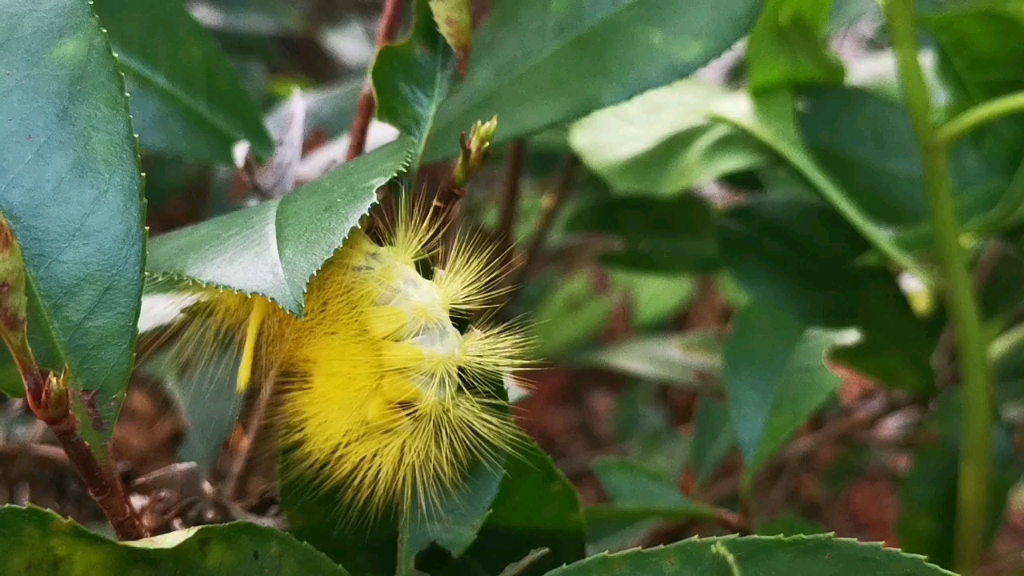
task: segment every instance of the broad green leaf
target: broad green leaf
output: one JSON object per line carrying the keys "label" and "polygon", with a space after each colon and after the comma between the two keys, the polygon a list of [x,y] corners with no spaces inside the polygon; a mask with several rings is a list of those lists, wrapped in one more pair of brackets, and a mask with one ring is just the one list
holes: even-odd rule
{"label": "broad green leaf", "polygon": [[456,562],[435,560],[433,565],[424,558],[423,568],[432,574],[460,574],[475,573],[498,574],[507,565],[520,559],[536,548],[547,548],[551,551],[522,574],[539,575],[557,566],[578,560],[584,556],[584,523],[578,495],[573,486],[539,447],[531,442],[523,444],[518,454],[510,456],[505,474],[489,515],[473,545]]}
{"label": "broad green leaf", "polygon": [[737,127],[708,117],[709,107],[723,99],[747,99],[745,93],[728,91],[691,78],[645,92],[625,102],[595,112],[574,123],[570,128],[569,141],[573,149],[586,166],[607,181],[612,188],[622,193],[670,195],[683,192],[695,186],[731,173],[757,169],[767,164],[771,158],[770,152]]}
{"label": "broad green leaf", "polygon": [[94,446],[101,442],[90,430],[109,436],[133,363],[145,257],[142,184],[123,82],[105,35],[85,0],[31,2],[18,0],[5,3],[0,24],[0,101],[4,120],[0,125],[0,205],[21,244],[27,269],[30,298],[29,332],[34,351],[43,367],[59,370],[69,364],[73,385],[84,396],[73,403]]}
{"label": "broad green leaf", "polygon": [[761,467],[838,389],[841,381],[825,367],[825,356],[830,347],[843,341],[841,332],[807,328],[802,322],[767,304],[755,301],[739,312],[733,321],[733,329],[725,345],[724,385],[729,399],[728,405],[745,465],[745,482],[749,482]]}
{"label": "broad green leaf", "polygon": [[[455,60],[453,53],[435,27],[427,0],[417,0],[414,30],[408,39],[400,44],[386,46],[379,51],[372,69],[373,88],[377,99],[377,117],[399,129],[402,134],[415,138],[417,145],[412,164],[413,171],[418,166],[426,144],[426,138],[432,127],[440,105],[448,94],[453,79]],[[462,132],[468,130],[474,120],[485,120],[489,117],[474,119],[461,128]],[[458,145],[459,140],[456,134],[452,143]]]}
{"label": "broad green leaf", "polygon": [[268,201],[159,236],[151,241],[147,271],[153,275],[187,279],[248,294],[260,294],[276,302],[293,314],[302,315],[306,286],[309,280],[341,244],[376,200],[376,190],[402,169],[414,144],[411,138],[400,139],[352,161],[282,198]]}
{"label": "broad green leaf", "polygon": [[726,457],[737,445],[736,433],[730,419],[728,407],[722,402],[712,397],[704,396],[699,399],[694,424],[694,436],[692,450],[692,458],[697,483],[702,485],[715,476]]}
{"label": "broad green leaf", "polygon": [[608,294],[596,294],[592,278],[586,273],[578,273],[556,286],[536,304],[531,315],[534,322],[533,329],[536,344],[533,354],[538,358],[550,360],[557,359],[590,343],[607,325],[615,304],[615,296]]}
{"label": "broad green leaf", "polygon": [[191,576],[250,576],[254,574],[347,576],[347,572],[310,546],[299,542],[281,531],[242,522],[195,527],[129,543],[121,543],[106,539],[48,510],[0,506],[0,539],[5,553],[0,557],[0,573],[28,576],[110,576],[156,574],[187,574]]}
{"label": "broad green leaf", "polygon": [[855,346],[837,351],[836,358],[892,387],[923,395],[933,389],[935,381],[929,361],[937,336],[916,318],[892,275],[885,270],[862,267],[855,262],[869,246],[837,213],[818,203],[777,194],[755,200],[720,216],[722,250],[733,277],[748,294],[792,315],[806,325],[836,328],[856,326],[862,335],[862,341]]}
{"label": "broad green leaf", "polygon": [[592,467],[612,505],[599,508],[588,508],[587,514],[588,518],[641,520],[653,517],[673,519],[706,519],[714,516],[708,506],[688,500],[675,484],[667,481],[638,463],[629,459],[614,457],[603,457],[594,461]]}
{"label": "broad green leaf", "polygon": [[[366,81],[361,76],[353,80],[348,80],[302,92],[306,107],[305,138],[309,137],[314,130],[323,130],[331,138],[349,131],[356,109],[359,94]],[[283,100],[268,113],[265,122],[268,126],[275,124],[288,111],[288,100]]]}
{"label": "broad green leaf", "polygon": [[761,1],[755,0],[695,0],[687,3],[684,13],[674,0],[613,0],[551,3],[547,0],[521,0],[513,2],[497,2],[484,25],[474,33],[473,61],[468,76],[442,108],[431,136],[426,159],[431,161],[456,155],[459,134],[475,121],[498,115],[501,123],[496,140],[506,142],[579,117],[690,74],[726,50],[750,30]]}
{"label": "broad green leaf", "polygon": [[641,335],[620,342],[616,342],[574,358],[574,362],[581,365],[594,366],[649,380],[688,387],[701,386],[700,374],[715,375],[721,372],[721,344],[716,334],[699,332],[684,334],[672,333]]}
{"label": "broad green leaf", "polygon": [[851,539],[838,539],[830,535],[784,537],[766,536],[701,538],[691,539],[654,549],[636,550],[611,555],[601,554],[549,572],[547,576],[596,576],[641,574],[645,576],[791,576],[795,574],[813,574],[817,576],[860,576],[868,574],[911,576],[953,576],[952,573],[927,563],[923,558],[873,544],[863,544]]}
{"label": "broad green leaf", "polygon": [[184,4],[175,0],[151,0],[144,2],[129,0],[94,0],[95,10],[110,36],[120,67],[131,86],[142,89],[138,111],[133,93],[132,112],[137,115],[137,127],[143,147],[187,156],[198,160],[231,163],[231,145],[240,140],[249,140],[256,155],[267,158],[273,151],[273,143],[263,124],[260,112],[242,86],[234,69],[215,41],[188,13]]}
{"label": "broad green leaf", "polygon": [[[925,226],[928,212],[919,149],[907,111],[897,103],[862,89],[820,87],[803,90],[801,100],[800,127],[805,141],[820,165],[840,182],[851,198],[873,221],[887,226],[898,227],[903,234],[921,234],[917,229]],[[956,198],[960,220],[973,230],[990,222],[1002,203],[1001,199],[1014,174],[1015,167],[1000,166],[999,159],[978,141],[964,140],[955,146],[951,156],[957,185]]]}
{"label": "broad green leaf", "polygon": [[604,255],[603,260],[611,265],[639,270],[662,271],[710,271],[721,265],[716,226],[716,217],[706,202],[692,195],[666,199],[645,197],[605,198],[581,204],[566,223],[566,231],[604,234],[620,241],[620,245]]}
{"label": "broad green leaf", "polygon": [[831,52],[828,46],[828,27],[832,0],[767,0],[765,6],[750,35],[746,54],[749,73],[749,87],[752,92],[762,92],[804,84],[843,84],[844,70],[841,62]]}

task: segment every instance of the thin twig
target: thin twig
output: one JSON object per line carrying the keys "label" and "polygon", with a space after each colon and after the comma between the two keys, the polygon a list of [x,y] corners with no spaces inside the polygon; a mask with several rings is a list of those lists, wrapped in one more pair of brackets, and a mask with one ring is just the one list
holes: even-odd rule
{"label": "thin twig", "polygon": [[[372,85],[372,78],[368,77],[367,82],[361,91],[357,105],[357,110],[353,120],[350,132],[350,140],[346,160],[351,160],[363,154],[365,150],[368,130],[375,110],[375,100]],[[378,51],[394,39],[401,17],[401,10],[402,0],[386,0],[377,35],[376,44]]]}
{"label": "thin twig", "polygon": [[513,286],[521,286],[528,276],[531,269],[535,264],[556,218],[564,204],[572,188],[573,178],[578,162],[575,156],[570,155],[564,160],[552,189],[545,195],[543,210],[538,220],[536,230],[527,250]]}
{"label": "thin twig", "polygon": [[237,453],[233,457],[225,485],[226,496],[230,500],[237,498],[240,487],[250,466],[253,448],[268,416],[276,376],[272,375],[262,380],[259,390],[259,395],[245,431],[245,437]]}
{"label": "thin twig", "polygon": [[[520,183],[525,161],[525,142],[520,139],[512,143],[509,147],[504,172],[501,203],[500,222],[498,231],[502,252],[510,251],[514,241],[513,237],[517,216],[517,210],[520,194]],[[511,251],[506,257],[510,257]]]}

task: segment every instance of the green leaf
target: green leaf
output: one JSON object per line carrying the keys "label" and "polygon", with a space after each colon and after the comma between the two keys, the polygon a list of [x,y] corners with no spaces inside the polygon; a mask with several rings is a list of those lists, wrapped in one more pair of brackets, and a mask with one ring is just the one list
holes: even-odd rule
{"label": "green leaf", "polygon": [[[151,0],[144,2],[129,0],[94,0],[94,7],[109,35],[120,65],[130,85],[143,89],[137,125],[143,147],[184,155],[199,160],[231,163],[231,145],[240,140],[248,140],[257,156],[264,158],[273,153],[273,143],[263,124],[260,112],[242,86],[234,69],[216,42],[187,12],[184,4],[175,0]],[[136,114],[136,101],[132,99],[132,113]]]}
{"label": "green leaf", "polygon": [[777,194],[752,200],[746,206],[732,210],[720,217],[722,250],[734,278],[748,294],[792,315],[806,325],[836,328],[856,326],[862,334],[862,341],[855,346],[837,351],[837,359],[889,386],[917,394],[928,394],[934,387],[930,358],[937,337],[913,313],[891,274],[883,270],[862,267],[855,262],[869,246],[835,211],[818,203]]}
{"label": "green leaf", "polygon": [[604,255],[603,260],[611,265],[640,270],[663,271],[710,271],[721,265],[715,216],[706,202],[691,195],[666,199],[645,197],[605,198],[581,204],[566,224],[566,230],[572,232],[598,233],[610,236],[620,241],[621,246]]}
{"label": "green leaf", "polygon": [[[919,21],[938,45],[940,74],[953,95],[947,113],[952,114],[994,98],[1023,90],[1022,61],[1024,49],[1016,43],[999,40],[1024,34],[1024,13],[1013,3],[991,2],[971,2],[944,6],[942,10],[920,15]],[[959,146],[973,148],[980,159],[975,166],[975,178],[993,181],[990,201],[974,210],[970,228],[988,231],[1018,224],[1024,220],[1021,208],[1024,198],[1024,118],[1014,114],[973,131]],[[990,211],[981,215],[976,214],[986,208]]]}
{"label": "green leaf", "polygon": [[282,198],[268,201],[159,236],[150,243],[148,272],[155,275],[194,280],[206,284],[249,294],[260,294],[276,302],[293,314],[302,316],[306,286],[309,280],[344,240],[376,200],[376,190],[401,171],[415,142],[410,138],[400,139],[350,162]]}
{"label": "green leaf", "polygon": [[578,349],[592,341],[606,326],[610,318],[615,302],[614,296],[606,294],[595,294],[592,278],[586,273],[578,273],[561,283],[541,299],[533,309],[532,316],[534,320],[533,334],[536,342],[533,354],[538,358],[553,360]]}
{"label": "green leaf", "polygon": [[120,543],[106,539],[48,510],[0,506],[0,541],[4,542],[4,553],[0,559],[0,573],[30,576],[97,576],[139,574],[187,574],[191,576],[250,576],[254,574],[273,574],[283,576],[330,575],[347,576],[348,572],[327,559],[323,554],[279,531],[242,522],[189,528],[134,542]]}
{"label": "green leaf", "polygon": [[574,362],[581,365],[598,367],[645,379],[688,387],[699,387],[701,383],[700,374],[715,375],[721,372],[721,344],[717,334],[696,332],[684,334],[673,333],[642,335],[620,342],[616,342],[574,358]]}
{"label": "green leaf", "polygon": [[[380,50],[373,65],[371,76],[377,100],[377,118],[398,128],[401,133],[415,138],[417,145],[413,158],[412,170],[418,167],[426,145],[426,140],[442,102],[448,94],[452,83],[455,61],[453,53],[435,27],[427,0],[417,0],[414,30],[408,39],[402,43],[385,47]],[[462,131],[468,130],[473,121],[487,118],[475,118],[462,127]],[[457,145],[459,141],[457,133],[452,143]]]}
{"label": "green leaf", "polygon": [[746,53],[749,73],[749,87],[752,92],[765,92],[775,89],[804,84],[843,84],[844,70],[842,64],[828,47],[828,27],[832,0],[768,0],[750,35]]}
{"label": "green leaf", "polygon": [[731,451],[736,447],[737,441],[735,429],[732,425],[728,408],[726,404],[714,398],[704,396],[699,399],[694,425],[694,437],[692,449],[692,459],[698,485],[703,485],[717,473],[722,463]]}
{"label": "green leaf", "polygon": [[89,431],[92,427],[108,438],[133,365],[145,253],[144,242],[142,183],[123,81],[99,23],[85,1],[18,1],[6,2],[0,26],[0,104],[4,119],[0,127],[0,207],[10,221],[24,254],[30,294],[29,333],[32,345],[42,367],[59,370],[69,363],[73,386],[81,392],[96,391],[95,399],[73,403],[94,447],[103,441]]}
{"label": "green leaf", "polygon": [[724,386],[730,399],[728,405],[745,465],[745,482],[749,482],[761,467],[839,388],[840,381],[823,363],[829,347],[844,341],[842,332],[807,328],[801,321],[763,302],[755,301],[735,315],[732,331],[725,344]]}
{"label": "green leaf", "polygon": [[771,153],[739,128],[708,116],[711,105],[721,105],[721,99],[746,100],[745,93],[728,91],[691,78],[645,92],[625,102],[595,112],[574,123],[569,131],[569,142],[581,161],[616,190],[623,193],[669,195],[685,191],[706,181],[730,174],[763,167],[771,158]]}
{"label": "green leaf", "polygon": [[467,78],[443,106],[430,139],[426,160],[433,161],[456,154],[459,134],[477,120],[499,115],[498,143],[528,135],[610,105],[667,82],[689,75],[745,36],[754,21],[760,2],[756,0],[696,0],[687,4],[684,17],[680,16],[678,3],[672,0],[610,0],[599,2],[573,2],[552,4],[547,0],[522,0],[496,3],[486,23],[475,32],[473,62]]}
{"label": "green leaf", "polygon": [[674,483],[665,480],[635,461],[617,457],[603,457],[595,460],[592,467],[613,506],[594,509],[588,507],[587,518],[644,520],[652,517],[674,519],[706,519],[714,516],[709,506],[690,501],[682,494]]}
{"label": "green leaf", "polygon": [[476,540],[466,553],[455,562],[439,562],[432,565],[425,560],[422,568],[435,575],[476,573],[497,574],[509,564],[520,559],[536,548],[548,548],[551,552],[540,559],[523,575],[538,575],[560,565],[578,560],[584,556],[584,523],[578,495],[574,487],[540,448],[531,442],[523,445],[517,454],[510,456],[504,478],[491,510]]}
{"label": "green leaf", "polygon": [[[928,209],[924,193],[923,173],[917,141],[906,109],[897,103],[862,89],[819,87],[803,90],[801,97],[800,126],[805,142],[823,168],[836,178],[852,199],[874,222],[897,228],[912,241],[926,225]],[[1001,199],[1015,172],[1017,163],[1008,164],[998,157],[1007,149],[995,150],[976,140],[963,140],[956,145],[951,156],[956,184],[959,219],[971,230],[992,225],[993,218],[1009,210]]]}
{"label": "green leaf", "polygon": [[640,574],[648,576],[740,576],[745,574],[761,576],[790,576],[794,574],[814,574],[818,576],[859,576],[867,574],[888,574],[904,576],[953,576],[950,572],[926,563],[922,558],[872,544],[862,544],[850,539],[837,539],[829,535],[777,537],[766,536],[704,538],[692,539],[653,549],[631,551],[608,555],[597,555],[550,572],[547,576],[594,576]]}
{"label": "green leaf", "polygon": [[633,327],[638,330],[662,328],[691,302],[696,292],[695,279],[689,274],[663,274],[614,268],[609,270],[612,286],[623,291],[628,295],[630,310],[630,320]]}

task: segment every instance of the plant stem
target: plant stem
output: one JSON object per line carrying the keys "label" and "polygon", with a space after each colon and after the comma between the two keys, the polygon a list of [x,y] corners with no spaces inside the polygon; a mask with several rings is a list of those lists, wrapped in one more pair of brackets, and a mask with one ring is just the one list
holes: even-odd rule
{"label": "plant stem", "polygon": [[939,137],[946,145],[950,145],[975,129],[1003,117],[1013,114],[1024,113],[1024,92],[1018,92],[987,101],[973,107],[956,116],[939,129]]}
{"label": "plant stem", "polygon": [[991,373],[987,355],[987,344],[982,329],[965,253],[959,242],[960,231],[955,206],[948,145],[931,121],[931,103],[919,61],[913,5],[913,0],[885,0],[884,11],[896,55],[903,94],[921,148],[925,188],[929,203],[936,250],[942,266],[944,288],[959,347],[959,356],[964,383],[964,392],[956,522],[955,555],[957,569],[965,576],[973,575],[981,563],[985,550],[985,538],[989,507],[989,492],[992,469],[993,414],[991,396]]}
{"label": "plant stem", "polygon": [[[368,130],[375,110],[375,99],[372,87],[372,78],[368,75],[367,82],[359,96],[356,113],[353,119],[350,135],[349,147],[346,156],[346,161],[351,160],[363,154],[365,150]],[[400,21],[402,0],[386,0],[376,39],[376,46],[378,51],[394,39]]]}
{"label": "plant stem", "polygon": [[565,158],[560,168],[552,189],[544,195],[542,212],[538,220],[535,233],[527,249],[523,262],[512,285],[519,288],[524,283],[537,259],[556,218],[564,204],[572,188],[573,176],[579,160],[574,156],[570,155]]}

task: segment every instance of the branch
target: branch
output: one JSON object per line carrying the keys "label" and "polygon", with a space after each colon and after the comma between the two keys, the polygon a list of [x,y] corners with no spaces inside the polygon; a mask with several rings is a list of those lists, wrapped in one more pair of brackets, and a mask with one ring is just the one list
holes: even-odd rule
{"label": "branch", "polygon": [[556,217],[563,206],[572,188],[573,177],[578,161],[575,156],[570,155],[564,161],[560,169],[553,187],[545,196],[543,210],[538,220],[536,230],[528,248],[522,265],[512,285],[517,287],[522,285],[528,276],[531,268],[535,263],[545,242]]}
{"label": "branch", "polygon": [[[365,150],[368,130],[375,110],[375,99],[372,87],[372,77],[368,75],[367,82],[360,94],[357,105],[357,110],[353,120],[350,132],[350,140],[346,160],[351,160],[363,154]],[[376,44],[378,51],[394,40],[400,20],[402,0],[386,0],[377,35]]]}
{"label": "branch", "polygon": [[525,142],[520,139],[512,143],[509,148],[505,168],[502,189],[500,219],[498,234],[500,245],[500,251],[505,264],[510,264],[513,258],[514,233],[520,194],[520,183],[526,156]]}

